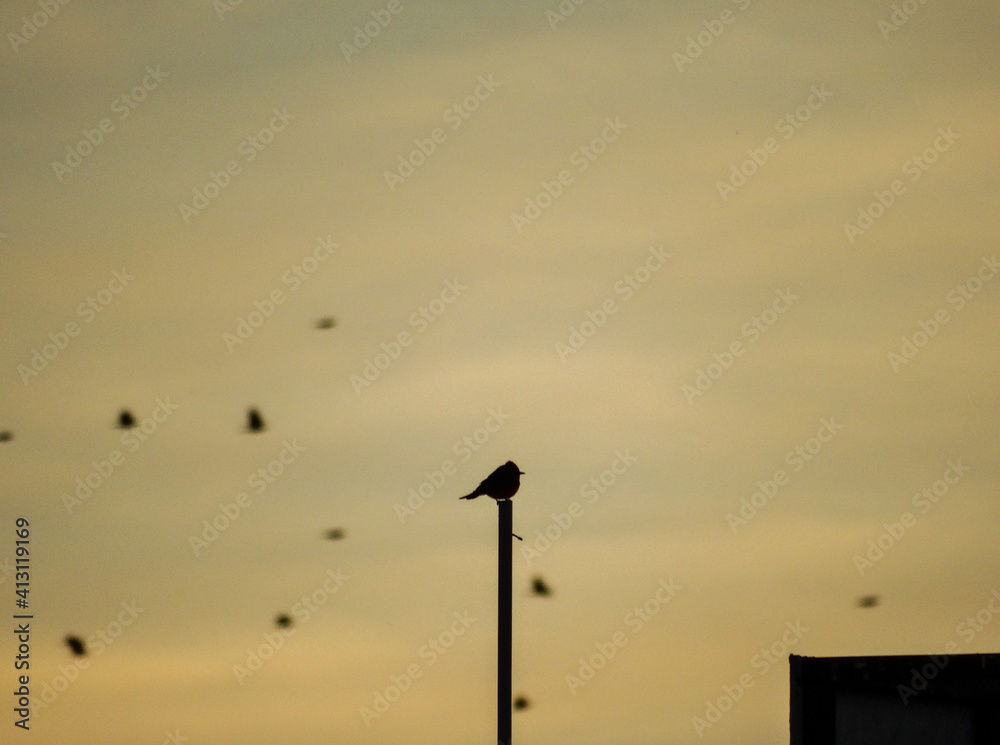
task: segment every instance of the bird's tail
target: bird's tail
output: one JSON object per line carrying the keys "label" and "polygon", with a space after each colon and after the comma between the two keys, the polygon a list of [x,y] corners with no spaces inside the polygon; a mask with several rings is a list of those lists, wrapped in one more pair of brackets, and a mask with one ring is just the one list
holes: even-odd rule
{"label": "bird's tail", "polygon": [[467,495],[459,498],[462,499],[474,499],[480,495],[480,492],[476,491],[475,491]]}

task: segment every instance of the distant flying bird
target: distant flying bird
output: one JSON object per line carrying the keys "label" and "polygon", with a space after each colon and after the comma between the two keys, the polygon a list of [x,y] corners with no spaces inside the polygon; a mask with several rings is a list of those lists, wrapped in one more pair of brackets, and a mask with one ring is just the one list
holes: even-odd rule
{"label": "distant flying bird", "polygon": [[524,710],[530,707],[530,702],[528,698],[524,696],[519,696],[514,699],[513,705],[514,710]]}
{"label": "distant flying bird", "polygon": [[122,409],[118,416],[118,427],[122,429],[128,429],[136,426],[136,421],[132,413],[127,409]]}
{"label": "distant flying bird", "polygon": [[332,528],[327,530],[325,534],[326,539],[331,540],[340,540],[344,538],[346,534],[342,528]]}
{"label": "distant flying bird", "polygon": [[248,409],[247,420],[247,431],[256,433],[264,431],[266,429],[266,425],[259,411],[255,408]]}
{"label": "distant flying bird", "polygon": [[72,652],[74,656],[86,656],[87,652],[84,641],[80,637],[73,635],[69,635],[65,638],[65,642]]}
{"label": "distant flying bird", "polygon": [[336,318],[331,317],[326,317],[319,319],[316,323],[316,328],[324,330],[334,328],[337,324]]}
{"label": "distant flying bird", "polygon": [[287,628],[292,625],[292,621],[291,617],[286,614],[279,614],[275,619],[275,624],[280,628]]}
{"label": "distant flying bird", "polygon": [[865,595],[858,599],[857,606],[863,608],[870,608],[878,605],[880,601],[880,595]]}
{"label": "distant flying bird", "polygon": [[536,575],[533,579],[532,584],[532,590],[534,595],[546,597],[552,594],[552,590],[551,589],[540,575]]}
{"label": "distant flying bird", "polygon": [[12,440],[13,436],[12,432],[8,431],[0,431],[0,442],[7,442]]}
{"label": "distant flying bird", "polygon": [[507,461],[504,465],[500,466],[492,473],[471,493],[459,499],[473,499],[481,495],[486,495],[497,500],[507,500],[514,496],[518,490],[520,485],[519,475],[524,475],[513,461]]}

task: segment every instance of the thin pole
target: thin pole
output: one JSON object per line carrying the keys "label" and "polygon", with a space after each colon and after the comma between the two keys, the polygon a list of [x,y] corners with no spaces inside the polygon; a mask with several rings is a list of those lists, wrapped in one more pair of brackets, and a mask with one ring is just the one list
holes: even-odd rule
{"label": "thin pole", "polygon": [[512,515],[512,500],[497,500],[499,511],[498,547],[498,654],[497,721],[498,745],[511,745],[512,687],[512,541],[513,534]]}

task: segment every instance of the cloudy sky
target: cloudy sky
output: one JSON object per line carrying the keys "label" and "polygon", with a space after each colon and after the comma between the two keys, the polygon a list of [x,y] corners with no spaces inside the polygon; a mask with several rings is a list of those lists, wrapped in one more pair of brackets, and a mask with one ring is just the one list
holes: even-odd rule
{"label": "cloudy sky", "polygon": [[[518,743],[779,743],[788,741],[788,653],[819,656],[998,651],[1000,628],[988,606],[1000,583],[998,556],[998,144],[998,7],[978,2],[511,2],[505,3],[186,0],[164,4],[15,0],[0,7],[0,315],[0,428],[13,438],[0,444],[2,609],[15,614],[15,519],[30,523],[30,736],[45,744],[483,743],[495,736],[496,506],[491,500],[457,501],[508,458],[525,472],[514,510],[514,689],[533,703],[513,716]],[[15,690],[16,637],[3,635],[3,691]],[[91,653],[77,663],[63,640],[70,632],[87,640]],[[260,408],[267,431],[244,432],[249,407]],[[115,428],[121,408],[135,412],[138,428]],[[530,594],[536,573],[554,589],[548,598]],[[2,727],[15,725],[9,692]]]}

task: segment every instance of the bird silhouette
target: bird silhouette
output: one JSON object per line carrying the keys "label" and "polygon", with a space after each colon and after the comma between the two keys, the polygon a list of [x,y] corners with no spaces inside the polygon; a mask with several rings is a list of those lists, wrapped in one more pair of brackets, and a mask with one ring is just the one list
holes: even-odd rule
{"label": "bird silhouette", "polygon": [[552,594],[552,590],[540,575],[536,575],[532,581],[532,590],[534,595],[546,597]]}
{"label": "bird silhouette", "polygon": [[87,652],[84,641],[80,637],[73,635],[68,635],[64,640],[66,644],[70,649],[74,656],[86,656]]}
{"label": "bird silhouette", "polygon": [[332,528],[326,531],[325,536],[328,540],[339,540],[345,538],[345,531],[341,528]]}
{"label": "bird silhouette", "polygon": [[316,323],[316,328],[323,330],[334,328],[337,324],[336,318],[331,317],[326,317],[319,319]]}
{"label": "bird silhouette", "polygon": [[255,433],[264,431],[266,429],[266,425],[259,411],[255,408],[248,409],[247,420],[247,431]]}
{"label": "bird silhouette", "polygon": [[877,606],[880,601],[880,595],[865,595],[858,599],[857,606],[861,608],[871,608]]}
{"label": "bird silhouette", "polygon": [[500,466],[492,473],[471,493],[459,499],[474,499],[482,494],[497,500],[508,500],[518,491],[520,484],[519,476],[523,474],[513,461],[507,461],[504,465]]}
{"label": "bird silhouette", "polygon": [[7,442],[13,440],[13,433],[9,431],[0,431],[0,442]]}
{"label": "bird silhouette", "polygon": [[128,429],[136,426],[136,420],[132,413],[127,409],[122,409],[118,416],[118,427],[122,429]]}
{"label": "bird silhouette", "polygon": [[287,628],[292,625],[292,621],[291,617],[286,614],[278,614],[275,619],[275,624],[280,628]]}
{"label": "bird silhouette", "polygon": [[522,695],[515,698],[513,705],[514,710],[524,710],[530,707],[531,704],[529,699],[525,696]]}

